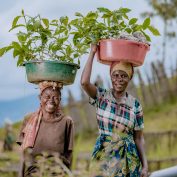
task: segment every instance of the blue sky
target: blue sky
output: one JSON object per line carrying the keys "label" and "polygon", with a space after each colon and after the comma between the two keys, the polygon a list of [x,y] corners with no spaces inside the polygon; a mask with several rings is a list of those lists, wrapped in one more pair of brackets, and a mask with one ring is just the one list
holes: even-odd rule
{"label": "blue sky", "polygon": [[[24,9],[26,13],[31,15],[31,16],[39,14],[43,17],[51,18],[52,19],[67,15],[71,18],[73,17],[75,12],[78,11],[82,13],[86,13],[91,10],[95,10],[97,7],[101,7],[103,6],[111,9],[115,9],[121,7],[121,6],[130,8],[133,11],[130,13],[130,17],[139,17],[140,13],[151,9],[146,0],[88,0],[66,0],[62,1],[56,0],[20,0],[8,0],[1,3],[0,10],[0,24],[1,28],[0,37],[0,47],[2,47],[9,44],[13,38],[15,40],[15,33],[13,32],[9,33],[8,30],[10,29],[13,18],[21,13],[21,9]],[[16,60],[12,59],[12,54],[7,54],[0,59],[0,100],[9,100],[30,95],[31,94],[37,94],[38,92],[37,86],[34,85],[27,82],[24,68],[22,67],[20,68],[16,66]],[[152,37],[152,43],[151,50],[148,54],[146,58],[145,64],[141,68],[141,70],[146,70],[150,62],[155,59],[155,56],[157,52],[157,48],[159,51],[161,47],[162,36],[160,37]],[[93,81],[99,73],[104,80],[109,79],[109,70],[108,66],[101,65],[95,59],[94,63],[92,77]],[[75,96],[79,96],[77,91],[80,87],[79,82],[82,71],[87,58],[87,56],[83,56],[81,60],[81,67],[77,74],[76,80],[74,85],[65,87],[63,91],[64,97],[67,93],[67,89],[71,89],[74,90]],[[157,18],[152,20],[152,24],[158,28],[162,34],[163,24],[161,20]],[[143,19],[141,17],[139,21],[140,23]]]}

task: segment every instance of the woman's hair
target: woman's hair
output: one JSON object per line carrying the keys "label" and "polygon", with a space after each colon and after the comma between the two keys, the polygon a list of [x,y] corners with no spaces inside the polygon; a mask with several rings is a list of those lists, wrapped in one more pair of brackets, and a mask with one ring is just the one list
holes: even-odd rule
{"label": "woman's hair", "polygon": [[130,79],[130,81],[133,77],[134,73],[134,68],[132,64],[132,75]]}

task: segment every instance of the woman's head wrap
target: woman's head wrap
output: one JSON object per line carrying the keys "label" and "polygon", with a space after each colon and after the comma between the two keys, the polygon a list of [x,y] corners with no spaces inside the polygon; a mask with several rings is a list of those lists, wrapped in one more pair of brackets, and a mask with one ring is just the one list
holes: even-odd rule
{"label": "woman's head wrap", "polygon": [[112,75],[114,71],[118,70],[122,70],[122,71],[126,72],[130,79],[133,77],[134,70],[132,64],[131,63],[123,62],[113,62],[110,67],[110,75]]}
{"label": "woman's head wrap", "polygon": [[41,93],[47,88],[51,87],[55,90],[56,89],[61,89],[63,87],[63,83],[51,81],[43,81],[39,83],[39,88]]}

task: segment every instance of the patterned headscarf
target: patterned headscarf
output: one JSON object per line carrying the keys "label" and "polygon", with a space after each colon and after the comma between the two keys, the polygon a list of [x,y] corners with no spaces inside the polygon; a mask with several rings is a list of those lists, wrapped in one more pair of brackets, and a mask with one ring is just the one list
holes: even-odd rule
{"label": "patterned headscarf", "polygon": [[47,88],[51,87],[55,90],[56,89],[62,89],[63,87],[63,83],[51,81],[43,81],[39,83],[39,88],[41,93]]}
{"label": "patterned headscarf", "polygon": [[110,67],[110,74],[111,76],[113,72],[117,70],[121,70],[127,73],[130,79],[133,77],[134,70],[132,64],[131,63],[123,62],[113,62]]}

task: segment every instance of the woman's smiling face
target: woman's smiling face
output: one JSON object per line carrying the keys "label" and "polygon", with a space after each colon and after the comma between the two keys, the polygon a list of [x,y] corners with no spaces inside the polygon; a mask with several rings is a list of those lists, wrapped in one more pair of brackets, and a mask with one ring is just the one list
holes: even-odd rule
{"label": "woman's smiling face", "polygon": [[57,109],[60,103],[61,98],[60,93],[58,90],[55,90],[51,87],[47,88],[42,92],[42,93],[40,97],[42,109],[49,113],[54,113]]}
{"label": "woman's smiling face", "polygon": [[127,73],[121,70],[117,70],[113,72],[111,76],[112,85],[114,90],[118,92],[124,92],[130,80],[130,79]]}

